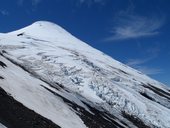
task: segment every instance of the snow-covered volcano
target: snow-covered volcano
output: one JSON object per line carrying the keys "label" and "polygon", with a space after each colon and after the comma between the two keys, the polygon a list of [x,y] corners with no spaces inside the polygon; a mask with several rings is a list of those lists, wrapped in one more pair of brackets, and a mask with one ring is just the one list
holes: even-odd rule
{"label": "snow-covered volcano", "polygon": [[[75,37],[59,26],[49,22],[39,21],[25,28],[12,32],[4,34],[0,34],[0,83],[1,93],[8,95],[14,101],[33,111],[46,119],[53,122],[56,127],[66,128],[112,128],[117,127],[124,128],[128,127],[133,128],[139,127],[140,128],[170,128],[170,89],[164,85],[152,79],[138,71],[127,66],[119,62],[99,51],[93,48]],[[12,119],[4,118],[4,114],[0,114],[0,123],[4,124],[7,127],[14,127],[15,123],[11,124]],[[2,111],[3,103],[0,97],[0,111]],[[50,127],[55,127],[51,125]]]}

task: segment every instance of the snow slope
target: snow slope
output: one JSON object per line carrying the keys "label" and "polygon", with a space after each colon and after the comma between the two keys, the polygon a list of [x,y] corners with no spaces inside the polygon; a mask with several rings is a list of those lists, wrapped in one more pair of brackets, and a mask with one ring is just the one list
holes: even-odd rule
{"label": "snow slope", "polygon": [[[0,60],[2,60],[10,65],[8,70],[3,71],[3,67],[0,71],[0,75],[9,78],[6,80],[0,81],[0,86],[13,96],[17,100],[21,102],[29,108],[52,120],[56,123],[65,128],[77,127],[86,127],[81,119],[74,113],[58,98],[56,98],[41,86],[40,83],[49,88],[48,82],[53,88],[63,88],[69,92],[68,94],[59,94],[71,99],[76,103],[80,105],[88,111],[90,111],[82,102],[82,101],[90,105],[113,115],[120,120],[124,122],[130,127],[141,127],[134,123],[137,122],[142,122],[142,124],[151,127],[170,128],[170,89],[164,85],[152,79],[138,71],[127,66],[119,62],[99,51],[95,49],[73,36],[58,25],[49,22],[39,21],[25,28],[12,32],[4,34],[0,34],[0,50],[3,55]],[[35,77],[31,77],[26,73],[5,60],[5,57],[18,65],[23,67]],[[43,107],[44,105],[48,105],[50,111],[46,112]],[[58,111],[54,108],[63,109],[62,112]],[[36,101],[29,101],[29,97]],[[59,114],[59,120],[55,117]],[[20,80],[16,81],[14,80],[20,78]],[[37,106],[43,109],[37,109]],[[24,83],[30,83],[25,85],[23,86]],[[62,105],[63,107],[58,106],[58,104]],[[42,83],[43,81],[47,83]]]}
{"label": "snow slope", "polygon": [[39,85],[48,86],[47,84],[41,81],[30,76],[29,73],[25,72],[20,68],[14,65],[10,62],[2,57],[0,57],[0,60],[8,66],[5,68],[1,68],[0,73],[3,78],[4,78],[0,83],[1,87],[5,90],[11,95],[18,101],[19,101],[29,108],[35,111],[45,117],[47,117],[57,124],[63,128],[74,127],[74,128],[78,128],[83,127],[81,128],[86,128],[83,122],[74,112],[69,109],[69,106],[64,103],[61,98],[58,97],[53,95],[41,86]]}

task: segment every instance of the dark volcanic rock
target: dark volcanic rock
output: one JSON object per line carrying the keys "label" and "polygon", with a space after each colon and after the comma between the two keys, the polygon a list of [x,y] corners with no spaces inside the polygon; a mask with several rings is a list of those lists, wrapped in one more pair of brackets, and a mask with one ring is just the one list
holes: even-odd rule
{"label": "dark volcanic rock", "polygon": [[0,61],[0,66],[4,67],[3,68],[7,67],[7,66],[4,62]]}
{"label": "dark volcanic rock", "polygon": [[0,76],[0,79],[4,79],[4,77]]}
{"label": "dark volcanic rock", "polygon": [[61,128],[55,124],[51,121],[43,117],[31,110],[27,108],[17,101],[15,100],[10,96],[1,88],[0,89],[0,103],[1,101],[0,108],[0,122],[2,123],[9,128]]}

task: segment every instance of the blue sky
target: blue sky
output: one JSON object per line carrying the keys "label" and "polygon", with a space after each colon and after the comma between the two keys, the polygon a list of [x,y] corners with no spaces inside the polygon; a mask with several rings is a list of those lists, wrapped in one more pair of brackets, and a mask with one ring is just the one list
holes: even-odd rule
{"label": "blue sky", "polygon": [[164,83],[170,86],[170,16],[170,0],[0,0],[0,33],[9,32],[26,26],[36,21],[43,20],[50,21],[55,23],[61,26],[74,35],[85,42],[109,55],[118,60],[124,63],[141,71],[155,79]]}

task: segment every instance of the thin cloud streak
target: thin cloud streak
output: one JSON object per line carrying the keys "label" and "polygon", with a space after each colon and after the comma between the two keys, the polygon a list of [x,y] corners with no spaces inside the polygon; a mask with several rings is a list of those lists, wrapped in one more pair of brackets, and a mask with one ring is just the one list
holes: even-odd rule
{"label": "thin cloud streak", "polygon": [[153,47],[153,46],[147,49],[144,50],[146,51],[145,55],[148,56],[142,59],[129,59],[126,61],[126,65],[127,65],[136,69],[140,71],[145,74],[150,75],[154,75],[158,74],[163,73],[163,70],[161,69],[147,66],[147,62],[148,63],[152,61],[158,57],[161,51],[161,49],[159,45],[159,42],[157,45]]}
{"label": "thin cloud streak", "polygon": [[[30,3],[34,6],[36,6],[42,2],[44,0],[29,0],[27,1],[32,2]],[[19,6],[23,6],[26,0],[18,0],[17,3]]]}
{"label": "thin cloud streak", "polygon": [[135,67],[136,69],[147,75],[155,75],[163,73],[162,69],[152,68],[147,67],[143,66],[139,66]]}
{"label": "thin cloud streak", "polygon": [[[90,7],[96,4],[99,5],[105,5],[106,2],[110,0],[69,0],[75,3],[74,4],[77,6],[79,6],[86,5],[84,6]],[[44,1],[46,0],[17,0],[17,5],[20,6],[24,6],[26,2],[32,3],[30,4],[33,6],[37,6]],[[61,1],[63,0],[50,0],[50,2]]]}
{"label": "thin cloud streak", "polygon": [[10,15],[8,14],[10,13],[6,10],[0,10],[0,14],[4,16]]}
{"label": "thin cloud streak", "polygon": [[32,5],[36,6],[37,5],[43,1],[41,0],[32,0]]}
{"label": "thin cloud streak", "polygon": [[86,6],[90,7],[95,4],[104,5],[106,1],[109,1],[107,0],[74,0],[79,2],[77,3],[80,5],[88,5]]}
{"label": "thin cloud streak", "polygon": [[129,14],[121,14],[115,19],[114,24],[116,25],[112,28],[111,33],[113,35],[107,38],[106,37],[106,41],[121,40],[130,39],[134,38],[147,37],[156,35],[160,33],[159,30],[162,26],[164,23],[164,18],[152,17],[146,17],[140,16]]}
{"label": "thin cloud streak", "polygon": [[24,0],[18,0],[17,3],[18,6],[23,6],[24,2]]}
{"label": "thin cloud streak", "polygon": [[127,63],[126,64],[130,66],[135,66],[140,65],[146,63],[152,59],[150,58],[146,58],[148,59],[129,59]]}
{"label": "thin cloud streak", "polygon": [[154,75],[158,74],[163,73],[162,69],[148,67],[143,65],[150,61],[154,59],[156,57],[149,57],[151,58],[141,59],[131,59],[127,61],[126,65],[127,65],[136,69],[147,75]]}

